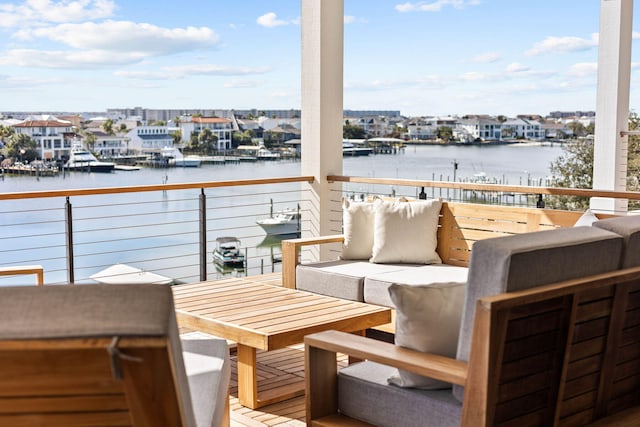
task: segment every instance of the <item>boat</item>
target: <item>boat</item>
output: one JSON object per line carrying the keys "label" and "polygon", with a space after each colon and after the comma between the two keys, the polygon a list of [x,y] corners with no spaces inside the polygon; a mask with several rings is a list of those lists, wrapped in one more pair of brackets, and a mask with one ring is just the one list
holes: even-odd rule
{"label": "boat", "polygon": [[235,237],[218,237],[216,240],[216,246],[213,252],[214,263],[228,267],[243,267],[245,263],[245,257],[241,250],[240,244],[240,240]]}
{"label": "boat", "polygon": [[113,171],[116,163],[99,161],[90,151],[82,149],[72,149],[69,160],[65,163],[64,168],[71,171],[98,172],[109,173]]}
{"label": "boat", "polygon": [[194,156],[185,156],[175,147],[165,147],[161,149],[161,154],[162,158],[167,160],[168,166],[185,167],[199,167],[201,163],[201,158]]}
{"label": "boat", "polygon": [[174,280],[171,278],[143,270],[139,268],[124,264],[115,264],[89,277],[97,282],[105,284],[173,284]]}
{"label": "boat", "polygon": [[374,150],[370,147],[358,146],[352,142],[347,141],[343,141],[342,146],[343,156],[366,156],[370,155]]}
{"label": "boat", "polygon": [[257,160],[278,160],[280,159],[280,155],[279,153],[275,153],[269,150],[263,146],[260,146],[256,153],[256,156]]}
{"label": "boat", "polygon": [[301,217],[299,209],[287,208],[274,214],[268,218],[255,221],[268,235],[292,235],[300,233],[300,223]]}

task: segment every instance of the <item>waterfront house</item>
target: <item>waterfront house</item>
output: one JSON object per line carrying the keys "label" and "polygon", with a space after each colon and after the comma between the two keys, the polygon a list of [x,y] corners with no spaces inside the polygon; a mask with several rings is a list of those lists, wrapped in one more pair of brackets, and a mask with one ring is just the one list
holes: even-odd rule
{"label": "waterfront house", "polygon": [[152,155],[160,153],[162,148],[173,146],[173,138],[169,133],[167,126],[138,126],[127,133],[126,138],[130,139],[128,148],[132,153],[150,154]]}
{"label": "waterfront house", "polygon": [[64,158],[68,158],[72,146],[71,139],[74,133],[74,129],[72,123],[50,115],[34,115],[28,117],[24,120],[12,126],[16,133],[28,135],[36,142],[40,158],[46,160],[55,160]]}
{"label": "waterfront house", "polygon": [[543,129],[541,123],[533,120],[528,120],[521,118],[515,118],[513,119],[509,119],[501,124],[501,135],[503,139],[513,138],[533,140],[541,140],[545,138],[545,134]]}
{"label": "waterfront house", "polygon": [[216,117],[186,117],[179,124],[183,143],[188,144],[191,140],[192,135],[199,135],[204,129],[208,129],[217,139],[216,146],[216,150],[227,150],[232,148],[232,135],[234,130],[232,120]]}
{"label": "waterfront house", "polygon": [[100,158],[110,158],[122,156],[128,154],[129,141],[127,136],[123,135],[113,135],[106,132],[100,128],[88,128],[85,132],[90,132],[95,138],[91,145],[87,147],[96,154]]}
{"label": "waterfront house", "polygon": [[500,140],[502,136],[501,131],[501,123],[496,119],[489,117],[475,117],[473,118],[461,119],[457,121],[456,128],[457,132],[459,132],[459,139],[465,142],[474,142],[479,140],[483,142],[498,140]]}

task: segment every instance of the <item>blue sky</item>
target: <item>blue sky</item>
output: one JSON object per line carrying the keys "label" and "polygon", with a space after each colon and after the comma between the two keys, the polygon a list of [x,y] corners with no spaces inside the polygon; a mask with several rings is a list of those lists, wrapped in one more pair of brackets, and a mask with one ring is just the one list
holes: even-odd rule
{"label": "blue sky", "polygon": [[[103,111],[107,108],[143,106],[149,108],[234,108],[283,109],[300,108],[300,0],[169,1],[109,0],[50,0],[0,1],[0,111]],[[394,0],[345,0],[345,109],[394,109],[406,115],[487,114],[546,114],[553,110],[594,110],[600,0],[437,0],[415,1]],[[635,67],[632,74],[631,109],[640,112],[640,75]],[[638,60],[638,40],[634,38],[634,61]]]}

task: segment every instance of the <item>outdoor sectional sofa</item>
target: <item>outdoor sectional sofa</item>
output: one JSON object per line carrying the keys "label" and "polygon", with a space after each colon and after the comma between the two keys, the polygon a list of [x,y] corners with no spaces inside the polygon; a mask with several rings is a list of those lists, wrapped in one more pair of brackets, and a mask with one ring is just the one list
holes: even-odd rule
{"label": "outdoor sectional sofa", "polygon": [[[594,214],[556,210],[444,202],[437,200],[404,202],[379,200],[372,202],[343,202],[343,235],[284,240],[282,244],[283,256],[283,286],[341,298],[395,308],[388,291],[391,284],[416,286],[438,283],[467,283],[468,265],[474,243],[487,238],[573,226],[580,220],[584,221],[589,217],[591,221],[598,219]],[[343,246],[334,260],[300,264],[299,253],[302,246],[340,242]],[[378,328],[393,333],[393,324]]]}
{"label": "outdoor sectional sofa", "polygon": [[[604,418],[598,425],[636,425],[640,414],[640,337],[639,333],[640,283],[640,267],[640,215],[595,221],[592,226],[571,227],[481,240],[475,243],[471,257],[466,285],[444,284],[425,286],[391,285],[389,291],[397,312],[395,345],[332,331],[306,337],[307,377],[307,425],[346,425],[348,417],[378,426],[394,426],[585,425]],[[336,372],[335,352],[348,354],[365,361],[351,365]]]}

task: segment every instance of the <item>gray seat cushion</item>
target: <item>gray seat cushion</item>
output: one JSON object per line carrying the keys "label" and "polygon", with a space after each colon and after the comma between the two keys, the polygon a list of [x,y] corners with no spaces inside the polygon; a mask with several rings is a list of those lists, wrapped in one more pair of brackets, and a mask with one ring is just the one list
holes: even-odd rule
{"label": "gray seat cushion", "polygon": [[406,268],[407,264],[377,264],[360,260],[336,260],[298,265],[296,271],[296,289],[349,300],[364,302],[364,278],[369,275],[400,270]]}
{"label": "gray seat cushion", "polygon": [[428,285],[438,283],[467,283],[468,268],[448,265],[444,264],[434,264],[432,265],[415,265],[409,266],[401,270],[370,275],[364,279],[364,302],[372,304],[376,304],[388,307],[395,308],[389,293],[389,287],[394,284],[416,286]]}
{"label": "gray seat cushion", "polygon": [[622,236],[624,240],[624,244],[621,268],[627,268],[640,266],[640,215],[632,215],[622,217],[600,220],[593,223],[592,226],[613,232]]}
{"label": "gray seat cushion", "polygon": [[[470,261],[468,282],[457,353],[457,359],[468,361],[476,303],[479,297],[495,295],[506,292],[521,290],[565,280],[616,270],[620,263],[623,242],[621,237],[615,233],[592,227],[573,227],[480,240],[474,244]],[[462,387],[454,387],[454,392],[459,399],[463,400]]]}
{"label": "gray seat cushion", "polygon": [[197,427],[216,427],[222,425],[222,421],[225,417],[231,371],[228,345],[226,340],[197,333],[183,335],[181,340],[183,352],[183,357]]}
{"label": "gray seat cushion", "polygon": [[377,426],[394,427],[400,426],[407,427],[438,427],[459,426],[462,406],[452,395],[451,389],[437,390],[424,390],[398,387],[387,383],[388,378],[398,374],[397,369],[368,361],[351,365],[340,370],[338,377],[339,410],[346,415]]}

